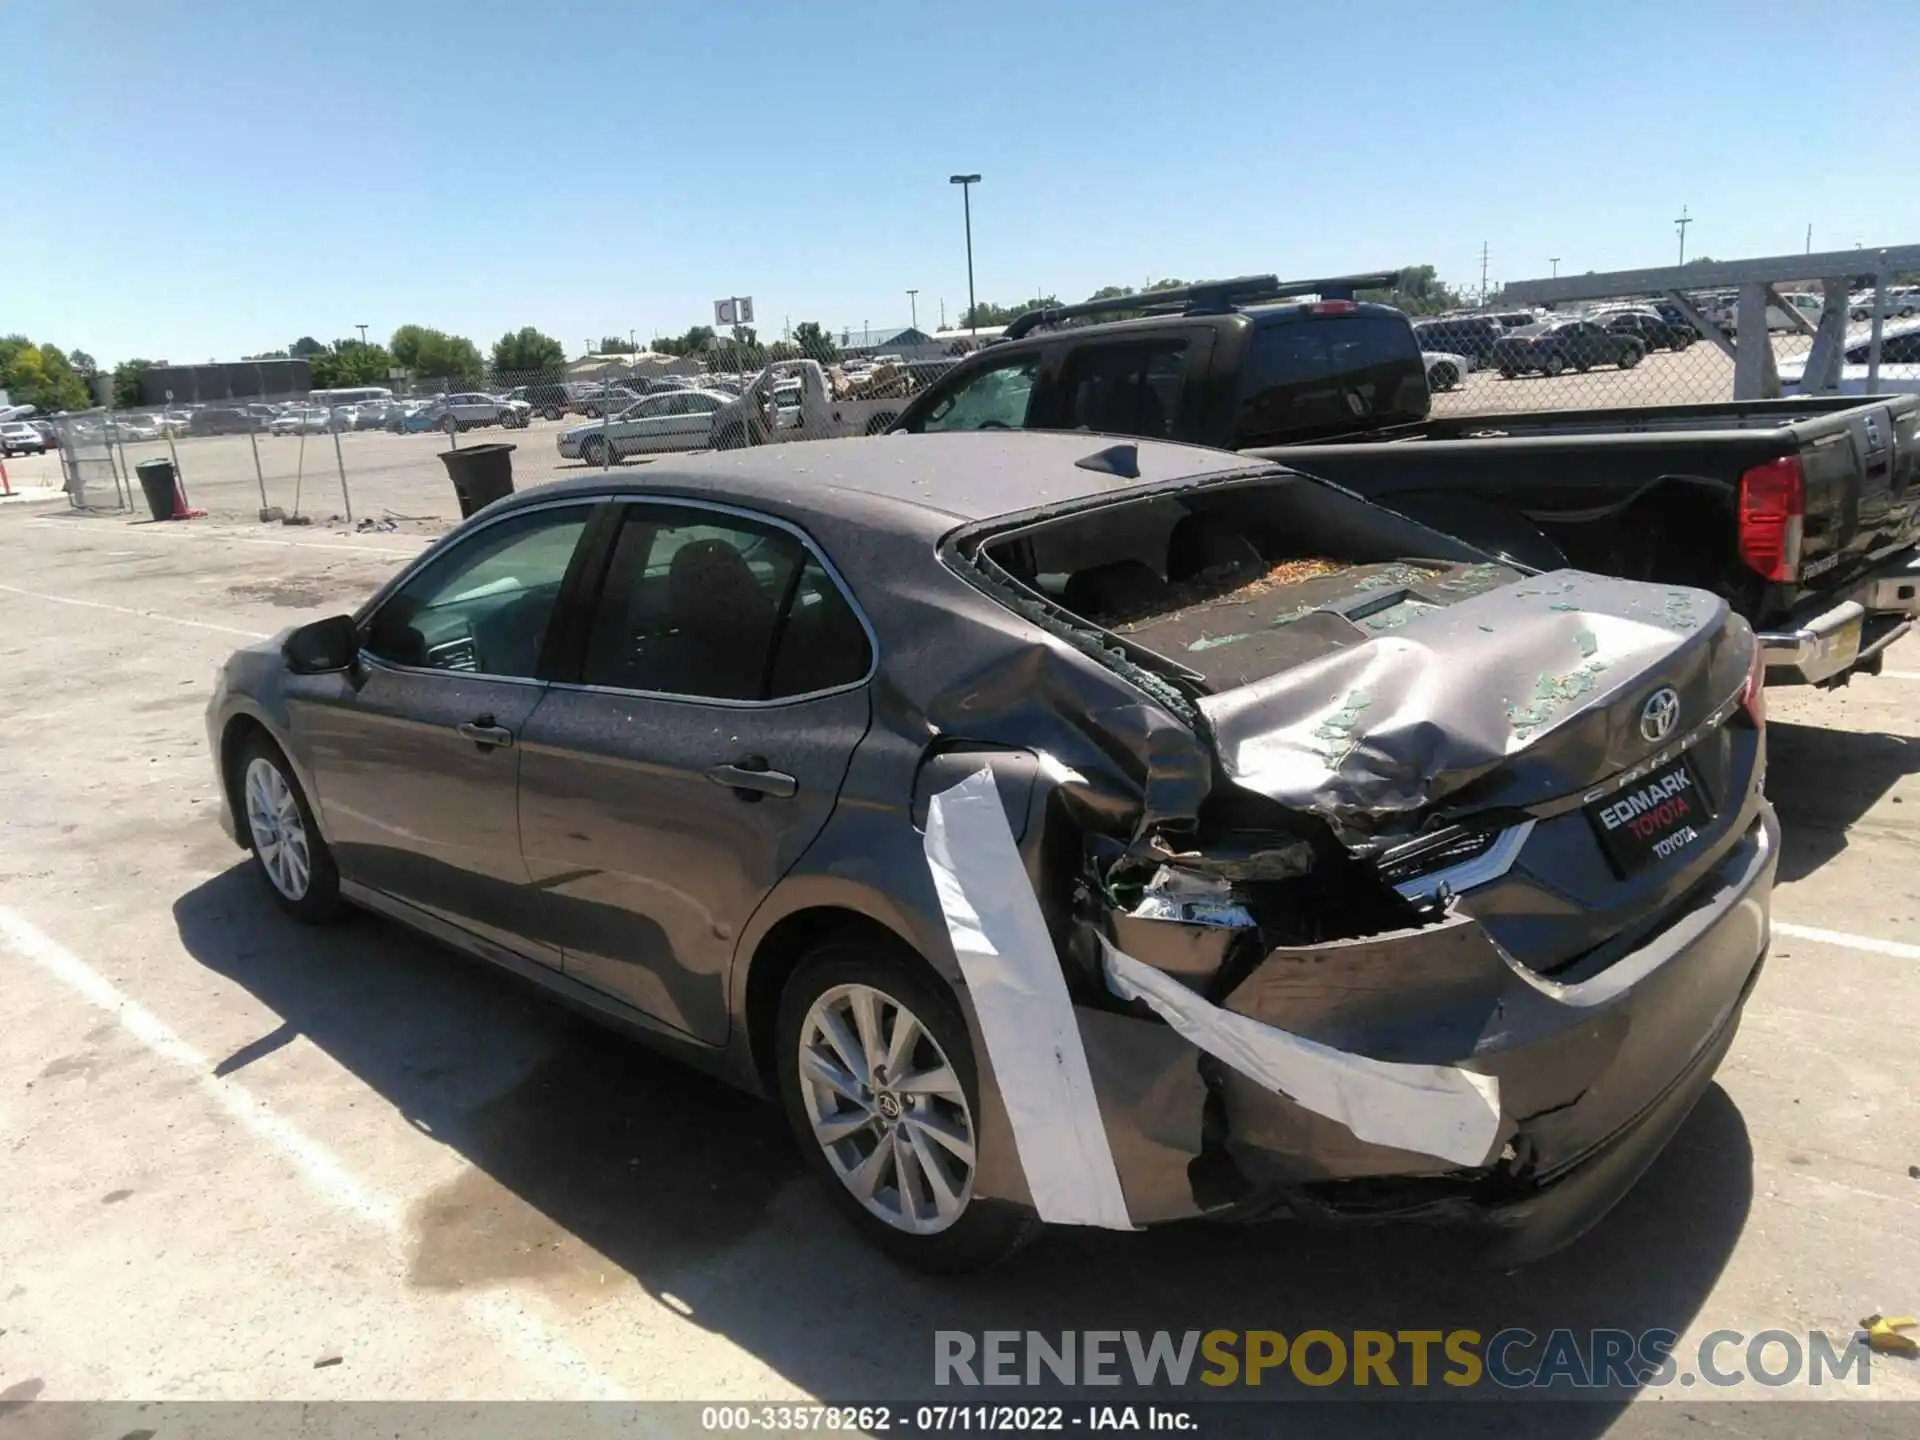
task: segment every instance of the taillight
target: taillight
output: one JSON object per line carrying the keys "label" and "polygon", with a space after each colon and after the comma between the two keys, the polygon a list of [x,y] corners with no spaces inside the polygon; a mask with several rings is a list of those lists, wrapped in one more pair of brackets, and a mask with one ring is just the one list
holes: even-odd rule
{"label": "taillight", "polygon": [[1798,579],[1805,510],[1805,486],[1799,457],[1789,456],[1746,470],[1740,478],[1738,531],[1741,558],[1752,569],[1770,581],[1786,582]]}
{"label": "taillight", "polygon": [[1358,309],[1356,302],[1345,300],[1324,300],[1309,304],[1306,308],[1312,314],[1341,314],[1352,313]]}
{"label": "taillight", "polygon": [[1753,646],[1748,675],[1740,697],[1740,706],[1750,718],[1756,729],[1764,728],[1766,715],[1765,696],[1765,653],[1757,638]]}

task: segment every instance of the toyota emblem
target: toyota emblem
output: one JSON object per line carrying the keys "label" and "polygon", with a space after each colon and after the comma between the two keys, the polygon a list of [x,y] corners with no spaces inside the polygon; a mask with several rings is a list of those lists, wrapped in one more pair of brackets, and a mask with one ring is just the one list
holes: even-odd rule
{"label": "toyota emblem", "polygon": [[1640,709],[1639,729],[1643,738],[1650,743],[1658,744],[1668,738],[1676,727],[1680,712],[1680,702],[1677,693],[1671,687],[1662,687],[1649,696]]}

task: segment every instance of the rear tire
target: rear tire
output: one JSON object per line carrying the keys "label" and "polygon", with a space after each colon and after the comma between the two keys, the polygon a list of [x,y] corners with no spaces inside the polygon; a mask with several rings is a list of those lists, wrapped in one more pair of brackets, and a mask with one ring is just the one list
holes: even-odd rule
{"label": "rear tire", "polygon": [[1567,360],[1561,355],[1556,353],[1548,356],[1542,367],[1544,374],[1550,378],[1556,378],[1565,373],[1567,366]]}
{"label": "rear tire", "polygon": [[607,442],[599,436],[591,436],[582,441],[581,456],[584,463],[593,467],[602,467],[608,463],[608,449]]}
{"label": "rear tire", "polygon": [[[978,1164],[979,1079],[967,1028],[955,998],[898,947],[856,936],[825,940],[801,961],[782,993],[776,1028],[778,1085],[791,1129],[808,1165],[827,1187],[834,1202],[867,1240],[896,1259],[933,1273],[954,1274],[986,1269],[1008,1258],[1037,1235],[1041,1223],[1029,1210],[1005,1202],[977,1199],[971,1192]],[[900,1039],[903,1016],[918,1032],[892,1074],[865,1061],[865,1046],[855,1045],[859,1074],[842,1062],[837,1085],[827,1083],[816,1061],[836,1059],[820,1020],[831,1013],[858,1031],[863,1000],[881,1050],[891,1052]],[[882,1153],[895,1143],[910,1155],[905,1162]],[[929,1083],[895,1085],[909,1073]],[[958,1206],[957,1215],[938,1198],[942,1191]],[[958,1142],[953,1148],[933,1137],[937,1131]],[[940,1186],[930,1176],[930,1163],[941,1169]]]}
{"label": "rear tire", "polygon": [[562,417],[562,413],[560,409],[550,406],[542,412],[543,418],[550,422],[558,422]]}
{"label": "rear tire", "polygon": [[1516,378],[1519,373],[1516,368],[1508,366],[1500,366],[1499,371],[1502,378],[1508,380],[1512,380]]}
{"label": "rear tire", "polygon": [[335,918],[341,909],[338,871],[302,788],[283,752],[265,734],[254,734],[242,748],[230,778],[238,813],[258,870],[278,906],[305,923],[320,924]]}
{"label": "rear tire", "polygon": [[1430,389],[1436,392],[1447,392],[1455,388],[1459,382],[1459,376],[1454,366],[1443,364],[1434,367],[1429,376]]}

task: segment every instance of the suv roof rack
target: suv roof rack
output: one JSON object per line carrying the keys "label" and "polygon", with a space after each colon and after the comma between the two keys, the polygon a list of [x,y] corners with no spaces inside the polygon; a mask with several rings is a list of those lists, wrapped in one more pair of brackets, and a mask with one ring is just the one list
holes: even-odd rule
{"label": "suv roof rack", "polygon": [[1136,311],[1149,315],[1227,313],[1242,304],[1312,295],[1335,300],[1352,300],[1358,289],[1391,289],[1399,282],[1399,270],[1281,282],[1271,273],[1199,282],[1187,286],[1149,291],[1024,312],[1006,326],[1002,340],[1016,340],[1039,328],[1090,316]]}

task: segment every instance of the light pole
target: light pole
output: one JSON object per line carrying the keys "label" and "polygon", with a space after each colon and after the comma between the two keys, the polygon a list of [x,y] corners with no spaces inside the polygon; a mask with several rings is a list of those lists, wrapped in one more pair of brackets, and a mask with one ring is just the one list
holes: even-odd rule
{"label": "light pole", "polygon": [[979,173],[969,174],[957,174],[950,176],[950,183],[961,186],[963,191],[963,211],[965,219],[966,247],[969,288],[969,332],[977,335],[977,313],[974,286],[973,261],[971,246],[970,201],[970,188],[973,183],[979,183],[982,178]]}
{"label": "light pole", "polygon": [[1676,219],[1675,223],[1679,238],[1678,255],[1678,263],[1684,265],[1686,230],[1689,224],[1693,223],[1688,214],[1688,207],[1683,204],[1682,215]]}
{"label": "light pole", "polygon": [[1557,266],[1561,257],[1549,257],[1552,268],[1552,273],[1553,277],[1557,278]]}
{"label": "light pole", "polygon": [[908,296],[910,301],[910,310],[911,314],[910,323],[912,329],[917,329],[917,289],[909,289],[905,292]]}
{"label": "light pole", "polygon": [[360,332],[361,342],[364,348],[367,342],[366,340],[368,325],[362,323],[355,326]]}

